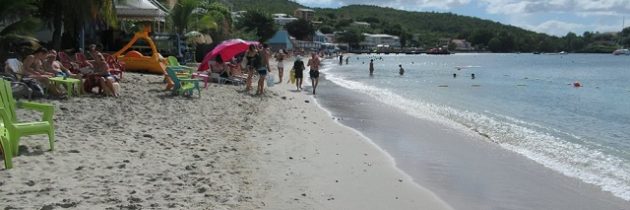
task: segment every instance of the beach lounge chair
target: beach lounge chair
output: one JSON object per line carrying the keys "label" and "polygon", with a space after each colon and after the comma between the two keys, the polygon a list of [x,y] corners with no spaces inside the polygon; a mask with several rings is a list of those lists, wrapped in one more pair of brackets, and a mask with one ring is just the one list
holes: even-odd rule
{"label": "beach lounge chair", "polygon": [[[11,152],[14,157],[18,155],[19,140],[22,136],[26,136],[42,134],[47,134],[49,139],[50,148],[51,152],[54,148],[54,131],[53,122],[54,106],[49,104],[36,103],[32,102],[23,102],[25,101],[16,102],[13,97],[10,82],[5,80],[0,80],[0,116],[2,119],[2,127],[4,128],[5,134],[9,139],[9,144],[12,150]],[[43,113],[42,121],[34,122],[18,122],[15,110],[17,108],[21,108],[39,111]]]}
{"label": "beach lounge chair", "polygon": [[74,74],[79,73],[79,64],[78,64],[71,59],[65,52],[61,51],[59,53],[58,51],[58,56],[59,60],[63,66],[69,70]]}
{"label": "beach lounge chair", "polygon": [[201,97],[201,89],[199,84],[200,80],[198,79],[183,78],[179,77],[178,76],[173,68],[169,67],[167,67],[166,72],[167,70],[167,74],[174,84],[174,85],[171,91],[172,91],[173,95],[181,95],[188,94],[191,98],[195,89],[198,91],[199,97]]}
{"label": "beach lounge chair", "polygon": [[109,72],[113,75],[117,76],[119,80],[122,80],[123,78],[124,67],[124,63],[121,62],[113,56],[112,55],[103,53],[109,68]]}
{"label": "beach lounge chair", "polygon": [[4,159],[5,169],[8,169],[12,168],[12,148],[10,144],[9,140],[6,136],[4,127],[0,127],[0,152],[2,152]]}

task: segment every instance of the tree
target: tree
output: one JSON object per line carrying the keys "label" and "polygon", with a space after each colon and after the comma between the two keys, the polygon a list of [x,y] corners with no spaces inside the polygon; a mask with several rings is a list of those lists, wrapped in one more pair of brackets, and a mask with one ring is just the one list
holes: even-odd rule
{"label": "tree", "polygon": [[17,34],[28,34],[34,31],[39,25],[39,20],[31,15],[37,10],[37,7],[34,0],[23,0],[19,1],[11,0],[0,0],[0,20],[6,24],[5,27],[0,30],[0,35]]}
{"label": "tree", "polygon": [[359,43],[366,39],[365,38],[365,37],[359,29],[355,28],[351,28],[343,32],[336,35],[336,41],[344,43],[348,43],[351,48],[357,48],[359,47]]}
{"label": "tree", "polygon": [[286,24],[285,27],[290,35],[294,37],[299,40],[306,40],[312,37],[315,32],[315,30],[313,26],[310,22],[303,19],[300,19],[293,21]]}
{"label": "tree", "polygon": [[413,35],[406,31],[403,31],[401,35],[400,36],[399,35],[400,39],[401,48],[408,46],[408,45],[411,41],[413,39]]}
{"label": "tree", "polygon": [[323,27],[322,25],[319,29],[322,33],[326,34],[330,34],[334,32],[334,28],[330,27],[332,26],[325,25]]}
{"label": "tree", "polygon": [[570,52],[574,52],[578,49],[576,49],[576,45],[578,41],[578,38],[576,34],[572,32],[570,32],[563,38],[564,40],[566,45],[564,49],[565,49]]}
{"label": "tree", "polygon": [[39,12],[43,19],[51,29],[53,29],[52,45],[54,49],[61,49],[61,32],[64,31],[66,33],[76,36],[83,30],[85,25],[89,23],[100,22],[108,26],[117,26],[117,21],[116,14],[113,0],[40,0]]}
{"label": "tree", "polygon": [[251,32],[255,31],[259,41],[263,42],[269,39],[274,35],[277,30],[273,20],[271,16],[265,13],[258,11],[247,11],[243,16],[237,23],[237,28],[238,28],[247,32]]}
{"label": "tree", "polygon": [[[193,18],[193,11],[198,8],[202,4],[197,0],[180,0],[173,8],[170,14],[170,18],[172,19],[176,32],[181,35],[185,33],[190,25]],[[195,15],[198,21],[198,18],[202,18],[204,17],[199,15]],[[204,22],[208,20],[206,19]]]}
{"label": "tree", "polygon": [[469,41],[474,45],[480,45],[485,46],[489,45],[489,41],[494,37],[494,34],[488,30],[482,29],[476,29],[470,36],[470,37]]}
{"label": "tree", "polygon": [[207,4],[202,4],[202,8],[206,9],[206,14],[212,17],[216,24],[217,24],[218,28],[210,30],[209,32],[215,40],[220,41],[227,39],[231,35],[233,31],[233,26],[232,28],[233,21],[231,13],[229,8],[224,4],[217,2]]}

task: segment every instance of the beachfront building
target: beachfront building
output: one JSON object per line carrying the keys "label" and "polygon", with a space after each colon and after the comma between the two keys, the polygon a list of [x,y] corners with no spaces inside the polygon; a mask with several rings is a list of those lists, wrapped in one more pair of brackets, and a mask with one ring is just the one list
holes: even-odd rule
{"label": "beachfront building", "polygon": [[361,48],[366,49],[387,48],[400,48],[401,44],[400,43],[400,38],[397,36],[386,34],[375,34],[363,33],[365,39],[364,41],[360,43]]}
{"label": "beachfront building", "polygon": [[327,36],[320,31],[318,30],[314,33],[313,37],[313,41],[316,42],[326,43],[330,43],[330,41],[329,41]]}
{"label": "beachfront building", "polygon": [[276,51],[280,49],[288,50],[292,50],[293,48],[293,44],[291,40],[290,36],[287,30],[279,30],[273,37],[266,42],[270,47],[272,50]]}
{"label": "beachfront building", "polygon": [[300,8],[301,9],[296,9],[294,12],[294,17],[301,19],[307,20],[308,21],[312,21],[314,17],[315,13],[315,11],[310,9]]}
{"label": "beachfront building", "polygon": [[280,26],[283,26],[287,24],[288,23],[298,20],[298,18],[292,17],[286,14],[282,13],[272,14],[275,23]]}

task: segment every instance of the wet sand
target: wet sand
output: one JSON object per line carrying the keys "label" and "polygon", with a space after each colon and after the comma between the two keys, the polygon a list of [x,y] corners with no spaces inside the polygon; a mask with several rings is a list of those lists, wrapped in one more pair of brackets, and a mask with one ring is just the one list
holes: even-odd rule
{"label": "wet sand", "polygon": [[334,117],[339,118],[341,123],[356,129],[368,137],[394,157],[399,168],[411,175],[416,182],[432,191],[455,209],[630,209],[630,202],[618,198],[594,185],[587,184],[577,179],[567,177],[522,156],[504,149],[492,143],[482,135],[469,131],[456,130],[445,125],[415,118],[397,109],[381,103],[365,95],[338,86],[328,81],[321,83],[319,102],[327,109],[331,110]]}

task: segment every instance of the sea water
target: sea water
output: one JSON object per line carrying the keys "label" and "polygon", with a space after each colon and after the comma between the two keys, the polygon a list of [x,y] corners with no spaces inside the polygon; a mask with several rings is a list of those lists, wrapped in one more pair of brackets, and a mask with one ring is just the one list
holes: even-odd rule
{"label": "sea water", "polygon": [[[538,163],[563,174],[597,186],[626,201],[630,201],[630,57],[622,56],[583,54],[470,54],[443,55],[349,55],[349,65],[338,65],[337,60],[330,60],[322,71],[328,80],[344,88],[366,94],[381,102],[395,107],[414,117],[433,121],[450,127],[475,133],[507,150],[515,152]],[[374,60],[375,74],[369,77],[368,67],[370,60]],[[405,69],[405,75],[399,76],[399,64]],[[581,87],[575,87],[575,83],[579,83]]]}

